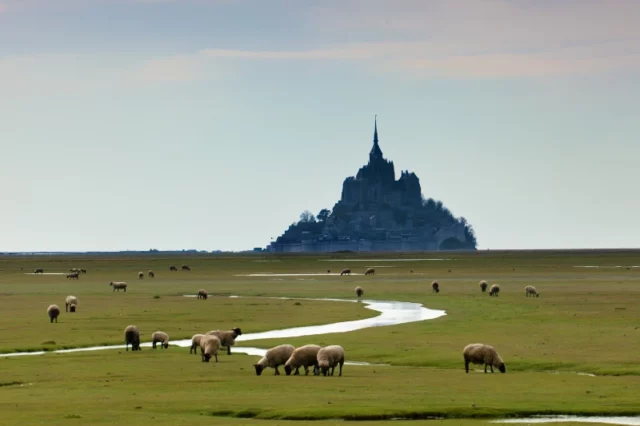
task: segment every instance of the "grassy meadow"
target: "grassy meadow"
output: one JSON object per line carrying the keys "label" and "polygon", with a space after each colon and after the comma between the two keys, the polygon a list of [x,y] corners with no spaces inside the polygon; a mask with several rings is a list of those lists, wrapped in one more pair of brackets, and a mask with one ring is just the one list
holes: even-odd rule
{"label": "grassy meadow", "polygon": [[[123,330],[128,324],[137,324],[146,342],[153,331],[164,330],[175,340],[213,329],[239,327],[246,333],[367,318],[378,314],[361,304],[323,301],[267,299],[258,296],[286,296],[304,298],[355,298],[354,289],[358,284],[365,289],[364,299],[410,301],[448,312],[436,320],[318,336],[238,342],[238,346],[272,347],[278,344],[342,344],[348,360],[369,362],[376,365],[344,367],[344,377],[274,376],[269,368],[258,378],[251,366],[259,357],[221,354],[219,363],[203,363],[186,348],[132,352],[116,349],[99,351],[0,358],[0,405],[2,425],[27,424],[68,425],[82,424],[179,425],[196,422],[221,425],[294,425],[310,420],[321,426],[354,419],[367,426],[395,418],[426,419],[437,417],[442,420],[393,421],[402,424],[478,425],[494,418],[546,414],[640,414],[640,267],[640,251],[542,251],[538,252],[506,252],[340,255],[203,255],[162,257],[158,254],[130,256],[0,256],[0,353],[123,344]],[[507,374],[482,374],[480,365],[465,375],[461,351],[466,344],[478,342],[493,344],[506,362]],[[345,266],[360,274],[373,265],[376,276],[247,276],[251,274],[284,274],[338,272]],[[44,268],[45,273],[67,272],[72,266],[89,270],[76,281],[61,275],[31,275],[34,268]],[[501,285],[500,297],[494,298],[480,292],[478,283],[482,278]],[[78,313],[64,313],[64,298],[71,293],[79,298]],[[50,324],[45,309],[54,302],[63,310],[58,323]],[[112,292],[109,281],[128,281],[128,292]],[[205,301],[183,297],[205,288],[211,296]],[[538,288],[540,298],[525,298],[524,287],[530,284]],[[193,271],[169,272],[169,265],[188,264]],[[154,269],[157,278],[138,280],[137,273]],[[436,278],[442,291],[433,295],[430,284]]]}

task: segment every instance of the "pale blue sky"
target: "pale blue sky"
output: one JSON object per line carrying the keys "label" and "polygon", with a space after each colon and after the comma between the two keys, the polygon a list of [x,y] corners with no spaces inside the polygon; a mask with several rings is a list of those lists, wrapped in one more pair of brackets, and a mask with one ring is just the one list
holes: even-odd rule
{"label": "pale blue sky", "polygon": [[419,176],[425,196],[441,200],[457,216],[464,216],[475,227],[480,249],[639,247],[640,175],[640,0],[605,0],[388,0],[0,0],[0,251],[167,249],[242,249],[267,245],[304,211],[331,208],[340,196],[342,181],[366,162],[372,139],[374,113],[378,115],[381,148],[397,169],[413,171]]}

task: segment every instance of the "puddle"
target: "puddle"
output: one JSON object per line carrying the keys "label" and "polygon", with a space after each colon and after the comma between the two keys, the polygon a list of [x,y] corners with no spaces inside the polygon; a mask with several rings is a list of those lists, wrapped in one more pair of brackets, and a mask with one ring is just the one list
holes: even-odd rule
{"label": "puddle", "polygon": [[[286,338],[348,332],[374,327],[395,325],[434,319],[446,315],[446,311],[429,309],[418,303],[389,301],[363,300],[361,303],[365,304],[365,308],[380,312],[378,316],[371,318],[313,326],[298,327],[254,333],[248,333],[237,337],[236,342],[277,338]],[[115,345],[113,346],[102,346],[51,351],[21,352],[0,354],[0,358],[7,357],[35,355],[42,355],[48,353],[55,353],[59,354],[112,349],[124,349],[126,345]],[[360,303],[356,300],[323,298],[259,297],[261,298],[285,300],[306,300]],[[254,355],[263,356],[265,349],[253,348],[234,347],[234,351]],[[190,347],[191,339],[182,340],[170,341],[170,345],[181,347]],[[151,347],[151,342],[141,343],[141,347]],[[377,365],[362,363],[351,363],[351,365]],[[229,296],[229,298],[246,298],[241,296]],[[196,297],[196,295],[184,295],[184,297]],[[257,297],[245,297],[249,298],[259,298]]]}
{"label": "puddle", "polygon": [[[334,273],[262,273],[244,274],[240,274],[234,275],[240,277],[287,277],[292,276],[290,277],[313,276],[340,276],[339,272]],[[352,272],[350,275],[363,275],[365,274]]]}
{"label": "puddle", "polygon": [[443,259],[433,258],[407,258],[405,259],[318,259],[318,261],[325,262],[403,262],[426,261],[451,261],[456,259],[441,258]]}
{"label": "puddle", "polygon": [[53,272],[35,273],[31,272],[29,273],[25,273],[25,275],[65,275],[68,273],[62,272]]}
{"label": "puddle", "polygon": [[616,416],[606,416],[602,417],[598,416],[585,416],[563,415],[559,415],[555,416],[545,416],[516,419],[506,419],[491,421],[494,423],[547,423],[570,422],[593,423],[620,425],[640,425],[640,417]]}
{"label": "puddle", "polygon": [[612,269],[619,268],[640,268],[640,265],[635,265],[623,266],[619,265],[615,266],[598,266],[590,265],[587,265],[583,266],[574,266],[574,268],[614,268]]}

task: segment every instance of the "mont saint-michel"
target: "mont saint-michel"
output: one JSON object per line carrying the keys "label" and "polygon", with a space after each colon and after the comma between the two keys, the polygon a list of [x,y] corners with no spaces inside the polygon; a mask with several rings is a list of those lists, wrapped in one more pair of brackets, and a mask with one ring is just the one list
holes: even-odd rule
{"label": "mont saint-michel", "polygon": [[332,210],[324,209],[315,216],[307,211],[302,214],[299,221],[293,224],[267,248],[273,252],[325,252],[348,251],[413,251],[436,250],[476,250],[476,240],[473,229],[464,218],[457,218],[439,201],[423,197],[419,179],[413,172],[403,171],[396,181],[394,162],[384,158],[379,142],[377,124],[375,120],[373,142],[368,163],[359,169],[355,177],[349,177],[344,180],[341,197]]}

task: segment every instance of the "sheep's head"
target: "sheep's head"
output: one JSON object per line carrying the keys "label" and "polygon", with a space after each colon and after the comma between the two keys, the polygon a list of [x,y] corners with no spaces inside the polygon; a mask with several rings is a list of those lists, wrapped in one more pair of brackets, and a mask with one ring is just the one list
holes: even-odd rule
{"label": "sheep's head", "polygon": [[260,376],[264,368],[261,365],[257,364],[252,365],[254,366],[256,373],[257,376]]}
{"label": "sheep's head", "polygon": [[242,333],[241,329],[236,327],[237,328],[233,328],[232,330],[236,336],[242,335]]}
{"label": "sheep's head", "polygon": [[291,373],[293,370],[291,366],[289,365],[285,365],[284,370],[285,368],[285,372],[287,376],[291,375]]}
{"label": "sheep's head", "polygon": [[166,349],[168,349],[169,345],[169,343],[167,342],[165,342],[161,345]]}
{"label": "sheep's head", "polygon": [[204,353],[203,358],[205,362],[209,362],[209,361],[211,357],[211,355],[209,354],[205,354]]}
{"label": "sheep's head", "polygon": [[113,282],[109,282],[111,283],[108,285],[113,286]]}
{"label": "sheep's head", "polygon": [[504,363],[500,363],[498,366],[498,370],[502,373],[505,373],[506,372],[506,368]]}
{"label": "sheep's head", "polygon": [[329,367],[327,366],[323,366],[319,369],[321,369],[323,376],[327,376],[329,369]]}
{"label": "sheep's head", "polygon": [[76,306],[75,304],[71,304],[70,307],[70,312],[76,312]]}

